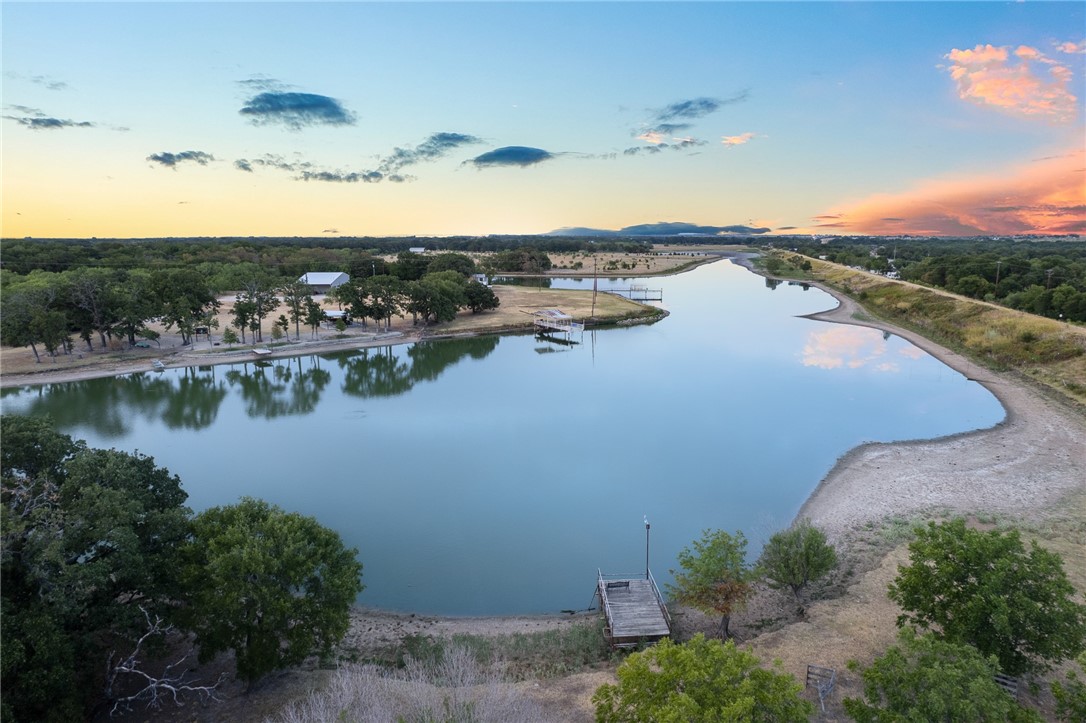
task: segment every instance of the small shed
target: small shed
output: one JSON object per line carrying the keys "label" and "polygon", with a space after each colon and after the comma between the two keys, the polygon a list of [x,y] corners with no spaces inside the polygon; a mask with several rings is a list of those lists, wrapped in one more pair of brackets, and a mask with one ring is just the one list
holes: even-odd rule
{"label": "small shed", "polygon": [[339,272],[309,272],[300,276],[299,281],[308,285],[312,289],[313,293],[320,294],[325,294],[337,287],[348,282],[350,277],[345,273]]}

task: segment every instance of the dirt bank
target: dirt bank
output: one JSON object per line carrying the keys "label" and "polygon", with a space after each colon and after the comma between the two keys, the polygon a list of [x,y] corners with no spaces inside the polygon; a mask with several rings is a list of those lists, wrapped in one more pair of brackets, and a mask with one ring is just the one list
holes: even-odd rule
{"label": "dirt bank", "polygon": [[912,332],[884,323],[856,318],[861,308],[852,300],[825,289],[839,300],[838,308],[809,318],[878,328],[901,336],[992,392],[1006,409],[1006,420],[993,428],[932,440],[865,444],[842,456],[799,512],[799,517],[808,517],[836,540],[847,530],[892,515],[908,515],[931,510],[944,510],[959,513],[999,513],[1028,518],[1047,509],[1071,492],[1086,486],[1086,419],[1013,376],[995,373]]}

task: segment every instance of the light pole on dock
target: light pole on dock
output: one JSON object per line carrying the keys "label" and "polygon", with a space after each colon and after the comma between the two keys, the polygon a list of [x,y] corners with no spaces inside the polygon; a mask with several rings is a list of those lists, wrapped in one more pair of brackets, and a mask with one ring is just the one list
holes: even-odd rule
{"label": "light pole on dock", "polygon": [[650,525],[646,514],[644,520],[646,536],[646,580],[650,579],[649,566],[649,545]]}

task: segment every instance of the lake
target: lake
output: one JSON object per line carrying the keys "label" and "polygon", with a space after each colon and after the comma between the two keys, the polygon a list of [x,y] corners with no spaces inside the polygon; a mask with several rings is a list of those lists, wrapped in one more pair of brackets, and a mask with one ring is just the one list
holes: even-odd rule
{"label": "lake", "polygon": [[[797,318],[836,305],[831,296],[815,288],[775,284],[723,260],[674,276],[632,281],[659,290],[670,316],[652,325],[586,331],[572,347],[539,340],[531,335],[485,336],[285,359],[140,373],[122,377],[3,390],[3,412],[52,416],[61,430],[90,445],[142,452],[180,476],[194,511],[252,496],[317,518],[359,551],[366,587],[358,603],[383,609],[454,615],[516,614],[585,609],[591,604],[598,567],[605,572],[644,572],[646,514],[651,526],[650,561],[657,580],[667,582],[678,552],[708,528],[745,531],[753,559],[766,538],[789,522],[838,457],[862,442],[929,438],[992,426],[1004,418],[1004,409],[988,391],[896,336],[869,329]],[[553,285],[592,288],[589,280],[554,280]],[[599,286],[629,287],[631,280],[601,281]]]}

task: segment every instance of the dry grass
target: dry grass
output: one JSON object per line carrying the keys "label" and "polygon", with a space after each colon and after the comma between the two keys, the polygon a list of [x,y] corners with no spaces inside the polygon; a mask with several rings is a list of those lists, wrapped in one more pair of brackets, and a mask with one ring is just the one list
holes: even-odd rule
{"label": "dry grass", "polygon": [[453,646],[446,649],[441,657],[434,661],[409,660],[403,670],[380,669],[372,666],[353,666],[339,669],[325,687],[289,704],[277,717],[267,720],[279,723],[311,723],[341,720],[380,723],[397,720],[409,723],[431,721],[471,721],[479,723],[516,723],[520,721],[560,720],[545,715],[538,705],[503,677],[500,666],[482,666],[467,648]]}
{"label": "dry grass", "polygon": [[936,342],[961,353],[990,368],[1023,374],[1062,398],[1086,406],[1086,328],[976,300],[819,261],[811,260],[815,277],[861,302],[871,313],[903,327],[915,331]]}

